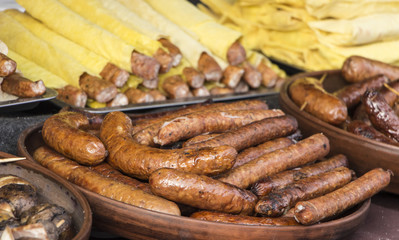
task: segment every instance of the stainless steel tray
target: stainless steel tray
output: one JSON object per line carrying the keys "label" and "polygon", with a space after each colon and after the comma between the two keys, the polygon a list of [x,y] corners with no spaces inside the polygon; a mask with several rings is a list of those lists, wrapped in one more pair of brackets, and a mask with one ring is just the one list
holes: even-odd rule
{"label": "stainless steel tray", "polygon": [[58,94],[54,89],[46,88],[46,92],[42,95],[37,97],[31,98],[19,98],[14,100],[6,101],[0,101],[0,112],[20,111],[27,110],[31,109],[35,107],[41,102],[50,100],[56,98]]}

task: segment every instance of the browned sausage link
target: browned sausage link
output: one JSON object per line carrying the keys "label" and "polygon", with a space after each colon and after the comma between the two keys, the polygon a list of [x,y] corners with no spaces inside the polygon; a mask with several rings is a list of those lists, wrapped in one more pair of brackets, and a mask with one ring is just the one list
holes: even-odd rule
{"label": "browned sausage link", "polygon": [[391,81],[399,79],[399,67],[378,61],[359,56],[351,56],[345,60],[342,67],[341,72],[344,78],[349,82],[360,82],[377,75],[382,74],[388,77]]}
{"label": "browned sausage link", "polygon": [[82,90],[85,91],[89,98],[91,98],[101,103],[105,103],[111,100],[116,96],[118,92],[116,86],[112,83],[106,80],[90,75],[86,73],[84,73],[80,76],[79,81],[79,85]]}
{"label": "browned sausage link", "polygon": [[129,77],[129,73],[125,70],[122,69],[115,65],[111,63],[107,63],[106,65],[100,73],[99,75],[104,79],[113,83],[118,88],[123,86],[127,81]]}
{"label": "browned sausage link", "polygon": [[13,60],[4,54],[2,53],[0,53],[0,77],[4,77],[10,75],[15,72],[17,67],[17,63]]}
{"label": "browned sausage link", "polygon": [[294,141],[288,138],[276,138],[261,144],[254,147],[249,148],[245,149],[238,154],[234,165],[233,168],[240,166],[264,154],[266,154],[282,148],[287,147],[295,143],[294,142]]}
{"label": "browned sausage link", "polygon": [[[221,103],[203,104],[191,105],[187,107],[179,109],[175,111],[171,112],[171,111],[167,112],[164,116],[152,119],[146,119],[138,125],[134,126],[132,134],[138,133],[137,132],[146,128],[152,125],[156,132],[160,129],[159,128],[163,123],[165,121],[188,114],[194,112],[216,111],[221,110],[225,111],[230,110],[245,110],[268,109],[268,105],[264,101],[260,100],[242,100],[237,102],[227,103]],[[154,124],[158,124],[161,123],[161,125],[154,127]]]}
{"label": "browned sausage link", "polygon": [[224,70],[223,75],[222,83],[226,85],[226,86],[230,88],[234,88],[237,86],[241,79],[244,74],[244,69],[237,66],[234,66],[230,65]]}
{"label": "browned sausage link", "polygon": [[198,70],[202,72],[204,74],[205,78],[206,81],[219,82],[222,77],[223,72],[221,68],[214,58],[207,54],[208,53],[203,52],[200,57],[198,61]]}
{"label": "browned sausage link", "polygon": [[237,93],[245,93],[249,91],[249,87],[247,83],[245,81],[241,80],[234,89],[234,92]]}
{"label": "browned sausage link", "polygon": [[277,217],[281,216],[298,202],[301,201],[311,199],[323,195],[341,187],[351,181],[353,173],[353,171],[345,167],[339,167],[330,171],[299,180],[281,189],[274,191],[263,197],[258,201],[255,207],[255,211],[256,213],[270,217]]}
{"label": "browned sausage link", "polygon": [[233,89],[226,87],[212,87],[214,88],[210,89],[210,94],[213,96],[221,95],[232,94],[234,93],[234,89]]}
{"label": "browned sausage link", "polygon": [[130,103],[142,103],[153,102],[153,98],[150,94],[139,89],[134,88],[130,88],[123,93],[127,96],[129,104]]}
{"label": "browned sausage link", "polygon": [[153,194],[152,193],[150,187],[148,183],[142,182],[131,177],[125,175],[120,172],[107,163],[103,162],[98,165],[90,167],[90,169],[104,177],[110,178],[115,180],[133,187],[136,188],[143,190],[145,192]]}
{"label": "browned sausage link", "polygon": [[268,88],[273,88],[276,84],[278,77],[277,73],[271,68],[262,62],[259,65],[258,63],[257,70],[261,73],[262,77],[262,82],[261,80],[262,85]]}
{"label": "browned sausage link", "polygon": [[190,87],[195,88],[199,88],[203,86],[205,79],[205,78],[204,74],[196,70],[195,68],[191,67],[186,67],[183,69],[183,73],[182,76],[185,82],[187,82]]}
{"label": "browned sausage link", "polygon": [[154,89],[147,92],[153,97],[154,101],[164,101],[166,100],[166,96],[162,94],[159,90]]}
{"label": "browned sausage link", "polygon": [[160,68],[159,73],[165,73],[169,71],[172,68],[173,60],[172,56],[167,52],[164,50],[160,48],[159,48],[153,56],[156,61],[160,64]]}
{"label": "browned sausage link", "polygon": [[257,198],[253,193],[219,181],[207,176],[194,174],[172,169],[165,169],[160,169],[151,174],[149,181],[151,189],[153,193],[167,199],[201,209],[218,211],[222,212],[246,215],[252,214]]}
{"label": "browned sausage link", "polygon": [[49,148],[42,146],[34,151],[33,158],[43,166],[49,169],[62,177],[83,188],[106,197],[122,202],[135,206],[155,211],[176,215],[180,215],[180,210],[176,204],[167,200],[145,192],[144,191],[125,184],[113,179],[104,177],[86,167],[82,166],[75,162],[57,153]]}
{"label": "browned sausage link", "polygon": [[354,83],[346,86],[335,92],[333,94],[342,100],[346,105],[348,109],[353,107],[358,104],[361,100],[361,98],[367,90],[376,90],[380,89],[383,85],[383,84],[388,82],[389,80],[386,76],[382,75],[378,75],[373,77],[372,77],[361,82]]}
{"label": "browned sausage link", "polygon": [[162,45],[164,47],[168,49],[169,53],[169,54],[172,58],[172,65],[173,67],[178,66],[182,58],[182,54],[179,48],[168,40],[164,38],[162,38],[158,40]]}
{"label": "browned sausage link", "polygon": [[327,155],[330,149],[329,140],[322,134],[315,134],[307,138],[285,148],[280,149],[264,155],[236,168],[233,169],[224,176],[218,179],[219,180],[245,189],[261,179],[281,171],[303,165],[307,163],[312,162]]}
{"label": "browned sausage link", "polygon": [[193,96],[198,97],[210,96],[210,93],[208,89],[204,86],[197,88],[191,90],[191,91],[193,95]]}
{"label": "browned sausage link", "polygon": [[367,91],[364,95],[362,100],[369,118],[372,124],[376,129],[398,141],[399,141],[399,117],[387,103],[383,97],[379,93],[375,91]]}
{"label": "browned sausage link", "polygon": [[191,149],[173,149],[175,150],[153,148],[140,144],[133,140],[130,133],[132,129],[132,124],[130,118],[121,112],[112,112],[107,114],[101,127],[100,136],[109,151],[109,155],[108,162],[114,167],[128,175],[134,176],[140,179],[147,179],[152,172],[160,168],[175,168],[190,172],[201,174],[218,174],[232,167],[234,163],[237,153],[234,148],[226,146],[215,148],[209,148],[198,151]]}
{"label": "browned sausage link", "polygon": [[260,87],[262,79],[262,76],[260,72],[249,63],[248,62],[244,62],[243,65],[245,72],[243,77],[246,83],[252,88],[256,88]]}
{"label": "browned sausage link", "polygon": [[372,126],[369,125],[359,120],[355,120],[350,122],[347,126],[347,131],[355,134],[360,136],[375,140],[377,141],[386,143],[399,146],[399,142],[387,136],[380,132]]}
{"label": "browned sausage link", "polygon": [[235,129],[251,123],[257,121],[268,118],[283,116],[285,114],[279,109],[273,109],[271,110],[244,110],[220,111],[208,112],[205,114],[201,112],[197,113],[193,113],[164,122],[159,131],[153,138],[154,143],[161,145],[165,145],[190,138],[203,133],[212,132],[223,132]]}
{"label": "browned sausage link", "polygon": [[226,145],[234,147],[238,151],[245,149],[249,147],[254,146],[259,144],[279,137],[283,137],[295,132],[298,126],[296,119],[291,116],[282,116],[280,117],[268,118],[258,121],[252,123],[244,126],[232,131],[223,134],[207,141],[190,146],[187,148],[196,148],[198,149],[206,147],[213,147]]}
{"label": "browned sausage link", "polygon": [[383,189],[389,184],[390,180],[393,175],[392,171],[379,168],[377,168],[366,173],[362,176],[342,187],[334,191],[323,196],[306,201],[298,202],[295,207],[295,217],[298,222],[305,225],[310,225],[318,222],[324,219],[338,214],[371,197]]}
{"label": "browned sausage link", "polygon": [[339,154],[327,160],[306,166],[302,168],[284,171],[267,177],[255,183],[251,188],[252,192],[259,196],[264,196],[275,190],[281,189],[294,182],[298,180],[320,174],[331,170],[335,168],[343,166],[347,167],[349,163],[345,155]]}
{"label": "browned sausage link", "polygon": [[[388,106],[389,104],[392,108],[397,101],[398,101],[399,97],[395,92],[390,89],[389,89],[384,86],[379,92],[384,98],[388,104]],[[395,90],[399,92],[399,80],[398,80],[388,83],[388,86]]]}
{"label": "browned sausage link", "polygon": [[83,127],[88,127],[89,121],[87,117],[82,114],[75,112],[61,112],[63,113],[58,113],[50,117],[44,122],[42,130],[42,136],[46,144],[65,156],[85,165],[96,165],[103,161],[107,155],[107,152],[102,141],[95,136],[79,129]]}
{"label": "browned sausage link", "polygon": [[46,91],[46,88],[42,80],[39,80],[34,82],[29,79],[28,79],[17,73],[13,73],[10,75],[6,76],[3,80],[1,84],[1,90],[7,93],[23,98],[28,98],[35,97],[43,95]]}
{"label": "browned sausage link", "polygon": [[135,51],[133,51],[131,57],[131,65],[132,73],[146,80],[152,80],[157,78],[160,68],[161,67],[157,60],[151,57],[142,54]]}
{"label": "browned sausage link", "polygon": [[191,145],[206,141],[211,139],[215,137],[220,135],[220,133],[213,133],[209,134],[204,134],[198,135],[194,137],[189,139],[183,143],[182,147],[187,147]]}
{"label": "browned sausage link", "polygon": [[300,224],[296,221],[293,216],[291,217],[283,217],[273,218],[263,217],[259,217],[240,215],[235,215],[226,213],[209,211],[200,211],[192,214],[190,217],[196,219],[215,222],[228,223],[248,225],[271,226],[296,226]]}
{"label": "browned sausage link", "polygon": [[126,95],[122,93],[118,93],[111,101],[107,102],[107,107],[126,106],[124,105],[126,105],[130,102],[129,101]]}
{"label": "browned sausage link", "polygon": [[145,87],[149,89],[155,89],[157,88],[159,83],[159,79],[157,78],[153,78],[155,79],[149,79],[151,80],[146,79],[143,79],[142,84]]}
{"label": "browned sausage link", "polygon": [[81,107],[81,108],[85,107],[87,100],[87,94],[82,90],[81,89],[71,85],[67,85],[62,88],[55,90],[58,92],[57,99],[58,99],[66,103],[75,107]]}
{"label": "browned sausage link", "polygon": [[189,96],[190,92],[189,88],[186,82],[178,75],[174,75],[165,79],[162,85],[162,87],[171,99],[175,99],[184,98]]}
{"label": "browned sausage link", "polygon": [[236,66],[244,62],[246,58],[246,51],[242,45],[241,46],[240,42],[236,41],[237,42],[233,43],[227,51],[227,59],[229,64],[232,65]]}
{"label": "browned sausage link", "polygon": [[304,110],[309,113],[324,121],[332,124],[337,125],[345,121],[347,117],[348,113],[346,105],[344,102],[335,96],[326,92],[323,88],[319,80],[314,78],[307,77],[294,81],[289,87],[289,93],[291,98],[295,104],[299,107],[301,107],[305,104]]}

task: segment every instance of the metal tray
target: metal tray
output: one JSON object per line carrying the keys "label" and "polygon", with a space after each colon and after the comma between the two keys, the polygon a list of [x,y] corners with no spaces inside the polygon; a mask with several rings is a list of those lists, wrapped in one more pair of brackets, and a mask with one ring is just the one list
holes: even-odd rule
{"label": "metal tray", "polygon": [[46,92],[42,95],[37,97],[31,98],[19,98],[15,100],[5,101],[0,101],[0,113],[2,112],[19,111],[28,110],[33,108],[37,106],[40,102],[47,101],[53,99],[55,99],[58,94],[54,89],[46,88]]}

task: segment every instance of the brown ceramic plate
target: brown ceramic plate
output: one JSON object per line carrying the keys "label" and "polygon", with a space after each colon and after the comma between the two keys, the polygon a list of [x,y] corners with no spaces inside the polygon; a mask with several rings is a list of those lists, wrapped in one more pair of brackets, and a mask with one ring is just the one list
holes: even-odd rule
{"label": "brown ceramic plate", "polygon": [[[337,219],[311,226],[293,226],[281,227],[251,226],[232,224],[218,223],[192,219],[188,217],[170,215],[140,208],[125,204],[99,195],[76,186],[80,190],[84,193],[90,204],[93,214],[93,225],[98,229],[123,237],[133,239],[206,239],[283,239],[287,240],[292,239],[338,239],[355,231],[358,227],[366,218],[370,205],[370,200],[365,201],[341,215]],[[20,136],[18,142],[18,148],[19,154],[32,161],[32,155],[35,149],[44,144],[41,134],[42,124],[39,124],[24,131]]]}
{"label": "brown ceramic plate", "polygon": [[[67,212],[71,214],[74,226],[76,230],[76,234],[73,238],[73,240],[85,240],[89,239],[92,223],[92,213],[88,202],[82,193],[77,190],[72,184],[45,168],[28,160],[24,160],[16,162],[0,164],[0,174],[10,174],[22,177],[37,187],[40,199],[44,201],[59,205],[66,209]],[[16,157],[0,151],[0,158]]]}
{"label": "brown ceramic plate", "polygon": [[394,173],[390,185],[384,190],[392,193],[399,194],[399,147],[376,141],[355,135],[337,127],[320,120],[307,112],[300,110],[290,98],[288,92],[288,88],[291,83],[300,78],[307,77],[311,77],[320,78],[322,75],[327,74],[326,78],[323,82],[324,87],[329,93],[339,89],[347,84],[341,75],[340,70],[332,70],[328,71],[323,71],[299,74],[292,77],[286,81],[281,90],[280,95],[280,106],[283,111],[295,117],[298,121],[300,129],[304,136],[308,136],[317,133],[322,132],[329,138],[331,147],[330,155],[340,153],[344,154],[348,157],[351,168],[359,175],[361,175],[372,169],[376,168],[391,169]]}

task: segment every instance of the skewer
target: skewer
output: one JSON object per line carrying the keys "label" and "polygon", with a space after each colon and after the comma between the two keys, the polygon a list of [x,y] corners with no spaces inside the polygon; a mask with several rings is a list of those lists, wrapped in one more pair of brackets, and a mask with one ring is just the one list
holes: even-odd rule
{"label": "skewer", "polygon": [[11,158],[6,158],[0,159],[0,163],[4,163],[13,162],[27,159],[24,157],[13,157]]}

